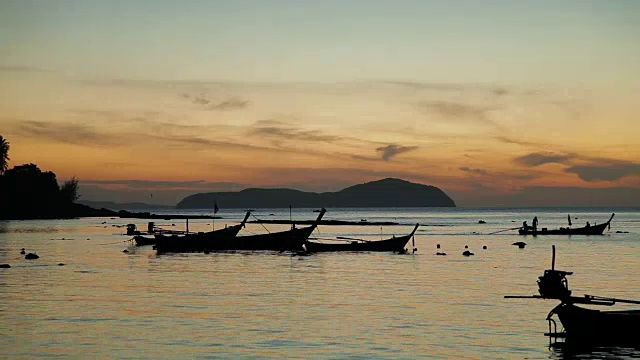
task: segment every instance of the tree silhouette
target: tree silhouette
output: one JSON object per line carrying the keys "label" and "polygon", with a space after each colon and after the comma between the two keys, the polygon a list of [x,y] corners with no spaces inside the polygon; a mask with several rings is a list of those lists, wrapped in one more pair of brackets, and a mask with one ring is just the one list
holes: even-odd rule
{"label": "tree silhouette", "polygon": [[74,176],[69,180],[65,181],[63,185],[60,188],[60,194],[64,202],[72,203],[78,200],[80,196],[78,193],[78,179]]}
{"label": "tree silhouette", "polygon": [[8,155],[9,150],[10,146],[9,142],[0,135],[0,175],[4,174],[7,171],[8,167],[8,162],[10,159]]}

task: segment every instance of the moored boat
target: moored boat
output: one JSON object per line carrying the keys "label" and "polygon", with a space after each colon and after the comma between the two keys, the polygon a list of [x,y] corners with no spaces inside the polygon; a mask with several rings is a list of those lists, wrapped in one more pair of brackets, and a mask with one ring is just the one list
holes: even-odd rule
{"label": "moored boat", "polygon": [[[565,337],[567,342],[576,345],[587,344],[594,345],[599,344],[606,345],[610,344],[635,346],[640,344],[640,310],[628,310],[606,311],[584,308],[569,302],[563,302],[549,312],[547,319],[551,321],[553,315],[556,315],[564,328],[564,332],[560,333],[561,337]],[[553,337],[559,333],[550,333],[546,335]]]}
{"label": "moored boat", "polygon": [[303,244],[316,228],[326,211],[322,208],[316,220],[310,227],[298,228],[292,227],[290,230],[278,232],[254,235],[240,236],[226,237],[217,238],[210,241],[190,241],[184,246],[181,241],[163,242],[159,242],[156,246],[157,253],[184,252],[207,252],[240,250],[259,251],[297,251],[303,249]]}
{"label": "moored boat", "polygon": [[372,241],[360,239],[346,239],[350,242],[344,243],[339,243],[333,242],[329,243],[316,240],[308,240],[305,242],[305,246],[308,252],[335,252],[339,251],[358,252],[369,252],[373,251],[380,252],[404,252],[406,244],[413,236],[420,224],[416,224],[414,228],[409,234],[398,237],[393,237],[388,239]]}
{"label": "moored boat", "polygon": [[552,229],[550,230],[546,228],[536,229],[535,230],[531,227],[517,229],[520,235],[588,235],[602,235],[605,229],[610,226],[611,221],[615,215],[614,213],[607,222],[597,225],[589,225],[579,228],[561,227],[558,229]]}
{"label": "moored boat", "polygon": [[191,233],[182,235],[170,235],[156,234],[153,240],[141,236],[133,238],[138,242],[153,241],[157,252],[184,252],[197,251],[200,249],[208,247],[211,243],[227,241],[236,237],[236,236],[245,225],[251,213],[247,212],[244,219],[238,225],[229,226],[222,229],[206,232]]}
{"label": "moored boat", "polygon": [[[572,272],[555,270],[555,246],[553,246],[552,269],[545,271],[543,276],[538,279],[539,295],[527,296],[505,296],[505,298],[520,298],[553,299],[560,300],[560,304],[551,310],[546,319],[549,323],[549,332],[544,334],[552,339],[565,339],[564,344],[577,347],[608,346],[612,345],[623,346],[640,346],[640,310],[628,310],[604,311],[577,306],[576,304],[611,306],[619,303],[640,304],[640,301],[588,295],[582,297],[572,296],[568,286],[567,275],[572,275]],[[554,315],[558,318],[563,328],[558,331]]]}

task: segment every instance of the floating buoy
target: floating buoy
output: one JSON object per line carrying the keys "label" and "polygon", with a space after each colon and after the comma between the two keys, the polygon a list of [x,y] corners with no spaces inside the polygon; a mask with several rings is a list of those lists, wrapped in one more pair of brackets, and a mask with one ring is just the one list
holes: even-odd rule
{"label": "floating buoy", "polygon": [[440,244],[437,244],[437,249],[440,249]]}
{"label": "floating buoy", "polygon": [[483,250],[486,250],[487,248],[487,247],[485,244],[483,247]]}
{"label": "floating buoy", "polygon": [[40,257],[36,254],[32,253],[28,253],[25,257],[25,259],[29,259],[29,260],[33,259],[37,259]]}
{"label": "floating buoy", "polygon": [[465,245],[465,249],[468,249],[468,245]]}

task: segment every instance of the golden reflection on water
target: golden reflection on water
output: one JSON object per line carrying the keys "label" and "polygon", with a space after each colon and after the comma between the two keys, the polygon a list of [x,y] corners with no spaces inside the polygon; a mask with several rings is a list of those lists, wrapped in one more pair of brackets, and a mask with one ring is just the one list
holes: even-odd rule
{"label": "golden reflection on water", "polygon": [[[167,358],[204,357],[345,358],[562,358],[564,354],[548,350],[548,341],[542,334],[547,331],[546,314],[556,303],[552,301],[503,299],[506,294],[522,295],[535,294],[537,277],[550,266],[551,244],[558,246],[557,268],[576,272],[569,280],[574,293],[638,299],[640,243],[636,235],[640,230],[639,213],[618,214],[616,226],[631,233],[587,238],[523,238],[512,234],[472,235],[489,231],[477,224],[478,214],[456,215],[455,222],[470,224],[447,227],[426,227],[416,239],[419,252],[415,255],[397,255],[384,253],[328,254],[301,256],[273,253],[229,253],[156,256],[150,247],[129,247],[113,224],[127,223],[126,219],[83,219],[77,220],[3,223],[10,230],[0,234],[0,263],[11,263],[12,269],[0,269],[0,353],[10,358],[42,356]],[[348,227],[321,227],[322,236],[341,235],[380,238],[379,228]],[[483,218],[490,219],[505,229],[515,214],[484,213]],[[410,226],[384,227],[382,236],[410,232]],[[40,260],[26,261],[18,252],[23,247],[40,255]],[[57,228],[56,234],[15,231],[20,228]],[[421,222],[444,222],[454,215],[440,214]],[[510,244],[524,239],[528,246],[522,250]],[[465,244],[476,256],[462,257]],[[435,257],[437,243],[448,255]],[[262,232],[260,225],[250,224],[250,232]],[[267,225],[271,232],[287,227]]]}

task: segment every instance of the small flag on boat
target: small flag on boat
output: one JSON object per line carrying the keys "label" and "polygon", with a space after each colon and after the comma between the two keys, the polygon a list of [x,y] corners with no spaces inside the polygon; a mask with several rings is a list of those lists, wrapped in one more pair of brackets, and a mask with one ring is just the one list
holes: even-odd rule
{"label": "small flag on boat", "polygon": [[214,204],[214,214],[216,214],[219,210],[219,208],[217,204],[217,201],[215,201]]}
{"label": "small flag on boat", "polygon": [[569,226],[573,226],[572,225],[570,214],[568,214],[568,222]]}

